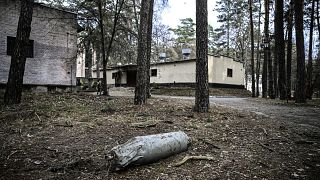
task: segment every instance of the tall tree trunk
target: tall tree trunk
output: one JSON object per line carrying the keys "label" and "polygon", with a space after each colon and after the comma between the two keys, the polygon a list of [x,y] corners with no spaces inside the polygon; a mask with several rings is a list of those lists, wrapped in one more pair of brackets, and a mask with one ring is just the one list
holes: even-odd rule
{"label": "tall tree trunk", "polygon": [[[320,24],[319,11],[319,0],[317,0],[317,5],[316,9],[317,15],[317,19],[318,33],[320,34]],[[318,39],[320,42],[320,35],[318,37],[319,39]]]}
{"label": "tall tree trunk", "polygon": [[268,23],[269,15],[268,11],[269,12],[268,0],[265,0],[264,2],[265,14],[264,31],[264,60],[263,65],[262,82],[262,96],[263,98],[267,98],[268,86],[268,53],[267,49],[269,45],[269,37],[268,28],[269,24]]}
{"label": "tall tree trunk", "polygon": [[273,71],[272,69],[273,74],[273,78],[274,94],[275,98],[279,97],[279,93],[278,80],[278,63],[277,54],[277,50],[273,45],[272,50],[273,54],[274,52],[273,61]]}
{"label": "tall tree trunk", "polygon": [[274,91],[273,74],[272,61],[271,56],[270,45],[269,28],[269,0],[265,0],[265,40],[266,38],[265,50],[264,55],[265,53],[265,60],[267,61],[268,79],[268,94],[269,98],[273,99],[275,98]]}
{"label": "tall tree trunk", "polygon": [[296,103],[304,103],[306,102],[305,89],[305,50],[304,45],[303,24],[303,6],[304,8],[303,0],[294,0],[294,7],[295,15],[294,13],[295,21],[296,36],[297,66],[297,74],[296,97]]}
{"label": "tall tree trunk", "polygon": [[285,56],[285,52],[284,33],[283,12],[283,0],[276,0],[275,3],[275,46],[277,54],[275,55],[277,63],[278,62],[279,63],[278,72],[279,77],[278,82],[278,87],[280,94],[280,100],[285,100],[286,98],[286,81]]}
{"label": "tall tree trunk", "polygon": [[312,98],[313,90],[312,86],[313,64],[312,60],[313,48],[313,37],[314,19],[314,14],[315,4],[315,0],[312,0],[312,4],[310,25],[309,40],[309,45],[308,58],[307,73],[306,90],[306,97],[311,100]]}
{"label": "tall tree trunk", "polygon": [[254,36],[253,23],[253,19],[252,4],[252,0],[249,0],[249,4],[250,18],[250,28],[251,44],[251,73],[252,89],[252,97],[255,97],[255,81],[254,64]]}
{"label": "tall tree trunk", "polygon": [[137,67],[137,74],[135,92],[134,104],[137,105],[141,105],[146,103],[147,99],[147,72],[149,72],[147,60],[148,60],[148,27],[149,27],[148,23],[150,7],[150,1],[148,0],[141,0],[140,20],[138,38],[138,46]]}
{"label": "tall tree trunk", "polygon": [[88,68],[85,72],[85,78],[92,78],[92,54],[91,43],[91,39],[89,38],[93,38],[90,36],[92,35],[88,20],[87,21],[87,28],[86,26],[87,36],[85,38],[85,43],[84,41],[85,49],[85,64],[87,68],[88,66]]}
{"label": "tall tree trunk", "polygon": [[23,85],[23,79],[25,68],[27,50],[27,46],[29,42],[29,39],[31,31],[31,26],[33,11],[33,6],[34,0],[21,0],[21,6],[19,19],[16,37],[13,54],[11,61],[8,79],[5,92],[4,99],[4,104],[9,105],[13,104],[17,104],[21,102],[22,91]]}
{"label": "tall tree trunk", "polygon": [[195,104],[195,109],[193,109],[197,112],[208,112],[209,108],[209,100],[208,77],[208,27],[208,19],[207,4],[207,0],[197,0],[196,3],[196,58],[197,56],[196,65],[196,81]]}
{"label": "tall tree trunk", "polygon": [[85,63],[87,68],[88,68],[85,72],[85,78],[92,78],[92,52],[90,39],[89,41],[88,38],[86,43],[85,41]]}
{"label": "tall tree trunk", "polygon": [[[106,50],[107,51],[105,54],[105,46],[104,39],[102,41],[103,50],[102,52],[104,57],[103,58],[103,84],[102,82],[103,88],[103,95],[109,95],[108,89],[107,86],[107,76],[106,71],[107,67],[107,63],[111,54],[111,52],[112,46],[117,29],[116,30],[118,21],[122,9],[123,3],[124,5],[124,0],[117,0],[116,3],[114,19],[112,28],[111,37],[109,41],[108,46]],[[99,11],[100,21],[101,39],[102,37],[104,38],[103,28],[103,22],[102,17],[103,19],[102,12],[102,5],[101,0],[99,0],[98,7]]]}
{"label": "tall tree trunk", "polygon": [[101,58],[101,54],[99,48],[100,50],[100,47],[96,48],[98,49],[95,54],[96,54],[96,76],[99,80],[100,78],[100,66]]}
{"label": "tall tree trunk", "polygon": [[[274,94],[276,99],[279,95],[278,78],[278,61],[279,61],[277,56],[278,54],[278,49],[273,46],[272,45],[273,59],[273,78]],[[274,29],[276,29],[276,23],[274,23]]]}
{"label": "tall tree trunk", "polygon": [[279,93],[278,80],[278,62],[276,54],[277,56],[277,50],[274,45],[273,47],[272,45],[271,50],[272,48],[271,52],[272,54],[273,52],[273,57],[271,53],[271,58],[273,59],[273,70],[272,68],[273,78],[274,94],[275,98],[279,97]]}
{"label": "tall tree trunk", "polygon": [[257,47],[257,51],[256,70],[256,97],[259,97],[260,93],[259,91],[260,77],[260,67],[261,63],[260,50],[260,31],[261,15],[261,0],[259,0],[259,10],[258,27],[258,36],[257,40],[258,38]]}
{"label": "tall tree trunk", "polygon": [[287,19],[288,25],[287,24],[288,31],[288,35],[287,52],[287,85],[286,83],[287,89],[287,97],[290,98],[291,98],[291,75],[292,57],[292,39],[293,21],[293,4],[292,0],[291,0]]}
{"label": "tall tree trunk", "polygon": [[146,71],[147,81],[147,88],[146,92],[147,94],[147,98],[149,98],[151,97],[150,86],[150,70],[151,52],[152,37],[153,19],[153,14],[154,0],[150,0],[149,14],[148,21],[148,46],[147,63],[147,67],[148,71]]}
{"label": "tall tree trunk", "polygon": [[227,0],[227,8],[228,6],[227,15],[227,54],[228,58],[229,56],[230,51],[229,53],[230,50],[230,46],[229,48],[230,44],[230,5],[231,7],[230,2],[230,0]]}
{"label": "tall tree trunk", "polygon": [[107,63],[105,49],[105,45],[104,28],[103,20],[102,7],[102,0],[98,0],[98,4],[99,18],[99,25],[101,33],[100,40],[101,38],[101,50],[102,54],[103,72],[103,76],[102,87],[103,95],[109,95],[108,91],[107,82],[107,72],[106,74],[107,68]]}

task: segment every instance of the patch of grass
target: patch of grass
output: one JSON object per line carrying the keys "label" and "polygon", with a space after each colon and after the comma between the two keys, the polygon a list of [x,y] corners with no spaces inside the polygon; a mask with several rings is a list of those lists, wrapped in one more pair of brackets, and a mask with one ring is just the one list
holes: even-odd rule
{"label": "patch of grass", "polygon": [[105,113],[109,113],[111,114],[115,112],[116,110],[117,105],[116,104],[113,100],[107,100],[104,104],[103,109],[101,109],[101,112]]}
{"label": "patch of grass", "polygon": [[213,119],[209,117],[206,119],[207,124],[208,123],[214,122],[213,121]]}
{"label": "patch of grass", "polygon": [[320,98],[315,98],[311,100],[307,100],[307,102],[305,103],[295,103],[295,100],[291,100],[287,101],[288,100],[272,99],[256,98],[255,99],[251,99],[252,101],[256,101],[264,103],[273,104],[288,106],[303,107],[320,107]]}
{"label": "patch of grass", "polygon": [[320,107],[320,98],[314,98],[314,99],[308,102],[308,104],[311,104],[309,105]]}

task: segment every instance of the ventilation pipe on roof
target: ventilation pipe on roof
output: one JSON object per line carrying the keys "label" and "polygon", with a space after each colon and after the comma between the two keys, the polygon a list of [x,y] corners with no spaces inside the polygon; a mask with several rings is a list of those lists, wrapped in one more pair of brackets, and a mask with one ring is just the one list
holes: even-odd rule
{"label": "ventilation pipe on roof", "polygon": [[160,61],[163,62],[166,60],[166,53],[160,53],[159,56]]}
{"label": "ventilation pipe on roof", "polygon": [[182,49],[183,60],[189,59],[190,58],[191,50],[190,48],[184,48],[186,49]]}

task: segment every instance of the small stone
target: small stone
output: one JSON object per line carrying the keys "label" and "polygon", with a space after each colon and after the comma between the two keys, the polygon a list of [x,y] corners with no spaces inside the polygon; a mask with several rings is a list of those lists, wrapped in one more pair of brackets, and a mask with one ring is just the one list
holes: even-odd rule
{"label": "small stone", "polygon": [[43,162],[41,161],[38,160],[34,161],[34,164],[39,165]]}
{"label": "small stone", "polygon": [[294,178],[295,177],[299,177],[299,175],[295,173],[293,173]]}

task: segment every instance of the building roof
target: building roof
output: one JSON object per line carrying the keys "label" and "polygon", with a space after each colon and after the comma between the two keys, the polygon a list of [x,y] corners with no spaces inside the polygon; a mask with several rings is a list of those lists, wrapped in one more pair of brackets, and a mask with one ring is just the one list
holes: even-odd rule
{"label": "building roof", "polygon": [[[192,62],[197,60],[194,58],[193,59],[177,60],[173,61],[169,61],[159,62],[151,63],[151,65],[155,65],[172,64],[183,63],[188,62]],[[109,71],[111,69],[127,69],[134,68],[138,65],[134,64],[125,64],[127,65],[122,65],[110,66],[108,67]],[[233,58],[226,56],[220,56],[208,54],[209,56],[213,56],[218,58],[223,57],[229,58],[236,62],[243,63],[243,62],[236,60]]]}
{"label": "building roof", "polygon": [[47,8],[48,8],[60,11],[73,14],[76,15],[78,14],[75,12],[70,11],[68,10],[62,9],[55,7],[50,6],[43,3],[40,3],[36,2],[33,4],[37,5]]}
{"label": "building roof", "polygon": [[[194,59],[179,60],[171,61],[159,62],[153,63],[150,65],[156,65],[165,64],[180,63],[195,61],[196,61],[196,58],[192,58]],[[244,63],[240,61],[228,56],[218,55],[207,54],[209,55],[207,56],[211,56],[219,58],[222,57],[228,58],[233,60],[233,61],[242,63]]]}

